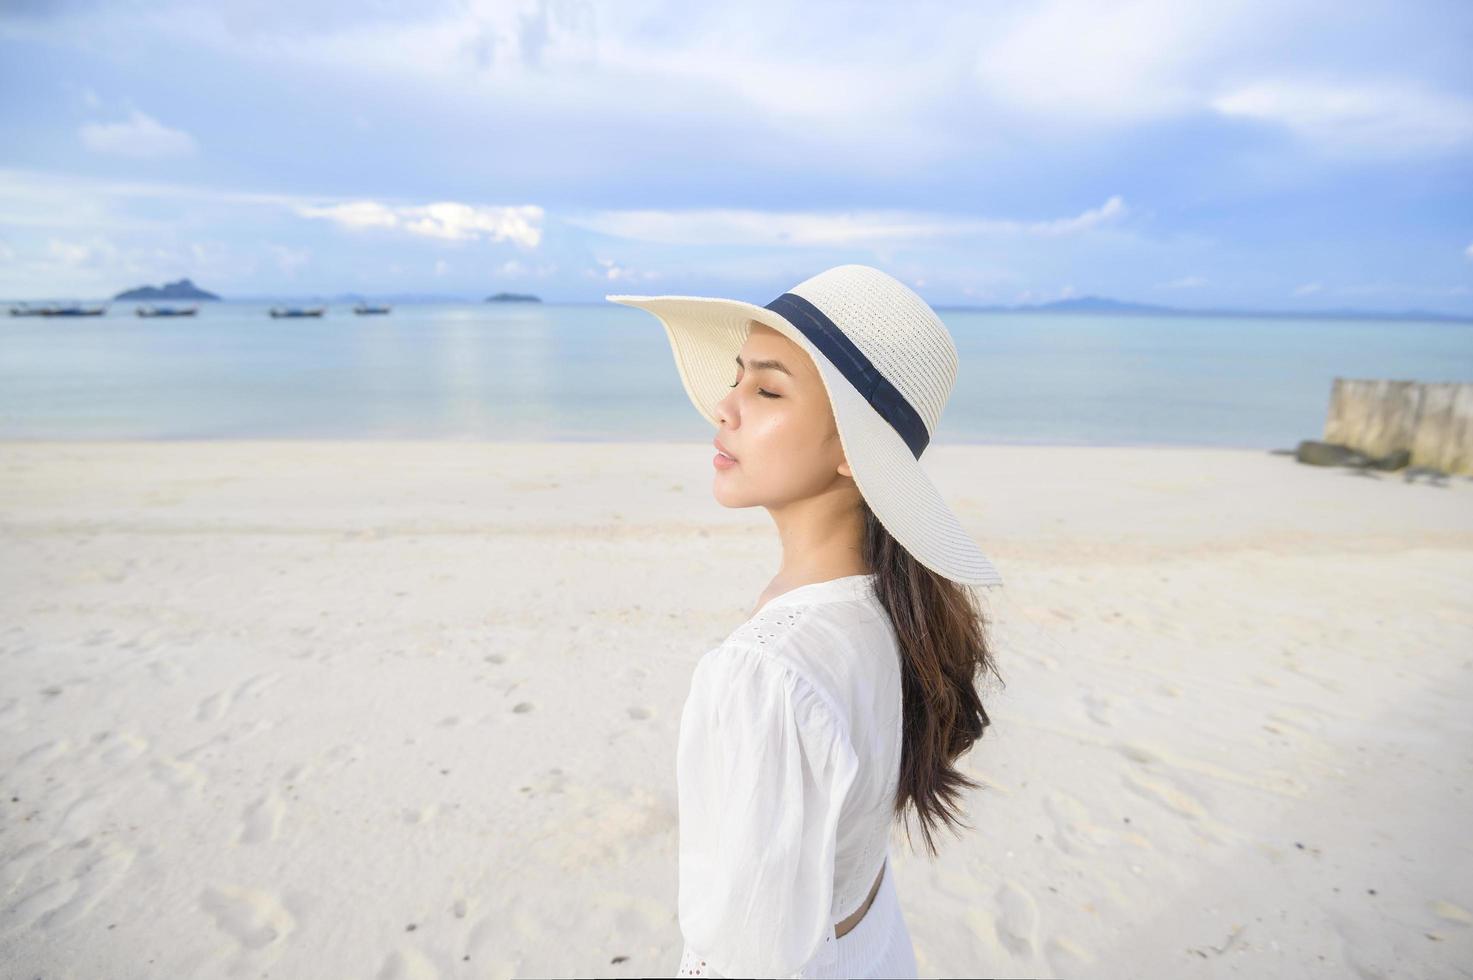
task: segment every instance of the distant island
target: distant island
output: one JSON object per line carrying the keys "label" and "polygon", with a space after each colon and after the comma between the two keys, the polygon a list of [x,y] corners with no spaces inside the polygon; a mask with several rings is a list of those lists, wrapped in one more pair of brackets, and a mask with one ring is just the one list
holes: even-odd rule
{"label": "distant island", "polygon": [[1094,296],[1085,296],[1039,304],[1006,306],[1002,305],[960,305],[938,306],[934,308],[985,312],[1030,313],[1106,313],[1148,315],[1265,318],[1406,320],[1425,320],[1451,322],[1471,322],[1473,316],[1441,313],[1419,310],[1392,311],[1384,312],[1346,309],[1296,310],[1264,310],[1221,308],[1193,309],[1161,306],[1129,302]]}
{"label": "distant island", "polygon": [[187,277],[174,282],[166,283],[162,288],[149,285],[134,288],[119,293],[113,298],[117,300],[203,300],[216,301],[220,300],[220,296],[198,288]]}
{"label": "distant island", "polygon": [[501,292],[485,298],[485,302],[541,302],[540,298],[533,295]]}

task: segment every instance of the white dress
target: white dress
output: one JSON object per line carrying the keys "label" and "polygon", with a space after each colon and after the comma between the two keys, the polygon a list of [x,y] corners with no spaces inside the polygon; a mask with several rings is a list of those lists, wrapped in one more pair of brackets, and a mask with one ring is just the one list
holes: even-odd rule
{"label": "white dress", "polygon": [[[773,599],[698,661],[681,717],[677,754],[679,821],[679,925],[685,942],[678,976],[739,977],[915,977],[917,965],[887,859],[901,751],[901,691],[899,649],[889,618],[873,593],[874,575],[855,575],[798,587]],[[885,872],[874,902],[853,930],[836,939],[835,925],[860,909],[882,867]]]}

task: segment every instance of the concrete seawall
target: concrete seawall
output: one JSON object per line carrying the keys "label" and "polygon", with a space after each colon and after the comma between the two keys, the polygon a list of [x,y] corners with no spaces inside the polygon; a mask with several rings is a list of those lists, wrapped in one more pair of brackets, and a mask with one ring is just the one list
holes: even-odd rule
{"label": "concrete seawall", "polygon": [[1451,474],[1473,475],[1473,384],[1335,378],[1333,384],[1323,440],[1345,445],[1376,458],[1400,449],[1410,450],[1412,466],[1429,466]]}

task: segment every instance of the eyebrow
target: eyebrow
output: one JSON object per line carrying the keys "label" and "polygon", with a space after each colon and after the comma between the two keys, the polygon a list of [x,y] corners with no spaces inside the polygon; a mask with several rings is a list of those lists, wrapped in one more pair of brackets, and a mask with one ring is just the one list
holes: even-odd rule
{"label": "eyebrow", "polygon": [[787,374],[791,377],[792,373],[780,361],[771,359],[765,360],[760,359],[754,360],[748,365],[744,363],[740,355],[736,355],[735,360],[738,366],[754,371],[767,370],[775,370]]}

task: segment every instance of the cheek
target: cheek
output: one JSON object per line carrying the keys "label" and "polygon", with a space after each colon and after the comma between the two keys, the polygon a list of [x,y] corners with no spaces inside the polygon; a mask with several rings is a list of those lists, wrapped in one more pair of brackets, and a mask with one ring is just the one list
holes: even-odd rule
{"label": "cheek", "polygon": [[803,448],[804,434],[800,419],[784,407],[769,406],[759,416],[749,412],[744,418],[747,444],[764,458],[786,457]]}
{"label": "cheek", "polygon": [[746,445],[748,454],[766,475],[786,484],[807,484],[810,478],[828,468],[828,461],[838,453],[837,433],[809,412],[782,411],[772,413],[755,422],[749,417],[743,426],[748,429]]}

